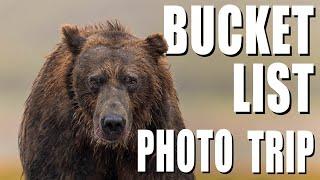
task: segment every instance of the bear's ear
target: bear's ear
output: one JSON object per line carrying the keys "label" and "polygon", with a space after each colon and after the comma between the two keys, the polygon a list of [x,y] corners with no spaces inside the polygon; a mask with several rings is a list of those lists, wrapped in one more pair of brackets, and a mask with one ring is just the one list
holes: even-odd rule
{"label": "bear's ear", "polygon": [[149,36],[144,40],[147,42],[147,48],[151,55],[158,57],[163,55],[167,52],[168,48],[168,47],[167,43],[162,34],[156,33],[158,34],[154,34]]}
{"label": "bear's ear", "polygon": [[76,26],[70,25],[64,25],[62,28],[63,40],[64,44],[65,42],[71,52],[75,55],[77,55],[80,51],[85,41],[85,38],[81,36],[79,30]]}

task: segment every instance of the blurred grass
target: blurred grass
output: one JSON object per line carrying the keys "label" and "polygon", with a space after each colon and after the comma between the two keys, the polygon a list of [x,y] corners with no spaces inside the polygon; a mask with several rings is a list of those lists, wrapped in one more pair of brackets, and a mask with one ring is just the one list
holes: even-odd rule
{"label": "blurred grass", "polygon": [[319,180],[320,178],[320,176],[316,176],[294,175],[205,175],[201,174],[203,175],[197,175],[197,179],[204,180],[214,179],[217,180],[235,180],[233,179],[242,180],[257,180],[255,179],[261,180],[265,180],[269,179],[276,180],[298,180],[302,179],[315,180]]}
{"label": "blurred grass", "polygon": [[0,180],[17,180],[21,178],[22,172],[22,168],[19,166],[13,167],[9,167],[5,166],[7,167],[0,167]]}

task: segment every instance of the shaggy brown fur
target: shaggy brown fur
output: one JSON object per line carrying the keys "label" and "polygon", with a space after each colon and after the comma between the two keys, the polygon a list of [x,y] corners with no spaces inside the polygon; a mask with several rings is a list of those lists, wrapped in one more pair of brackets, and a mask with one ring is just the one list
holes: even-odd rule
{"label": "shaggy brown fur", "polygon": [[[185,127],[178,106],[178,99],[166,61],[165,53],[167,49],[167,45],[161,34],[156,34],[143,39],[138,38],[127,32],[123,26],[116,22],[106,22],[108,23],[80,28],[75,26],[65,25],[62,29],[63,39],[54,52],[50,54],[34,83],[31,94],[27,100],[24,115],[19,134],[19,145],[21,159],[26,179],[155,179],[193,179],[193,174],[184,174],[180,172],[170,173],[155,173],[155,154],[147,160],[147,173],[137,173],[137,129],[149,129],[153,131],[157,129],[174,129],[178,131]],[[111,143],[102,135],[97,120],[109,105],[105,104],[115,96],[119,102],[124,102],[126,111],[122,111],[127,115],[126,136],[115,142]],[[92,82],[87,79],[99,73],[99,81]],[[127,78],[127,74],[133,74],[137,78],[133,81]]]}

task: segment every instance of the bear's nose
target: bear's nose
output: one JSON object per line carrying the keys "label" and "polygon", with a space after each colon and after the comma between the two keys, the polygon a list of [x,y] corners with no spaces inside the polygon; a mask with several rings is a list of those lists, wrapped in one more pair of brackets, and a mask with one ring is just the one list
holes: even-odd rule
{"label": "bear's nose", "polygon": [[112,115],[107,115],[102,118],[101,121],[101,126],[103,130],[106,135],[111,135],[122,134],[120,133],[124,130],[125,124],[126,123],[124,118],[123,117],[119,115],[111,114]]}

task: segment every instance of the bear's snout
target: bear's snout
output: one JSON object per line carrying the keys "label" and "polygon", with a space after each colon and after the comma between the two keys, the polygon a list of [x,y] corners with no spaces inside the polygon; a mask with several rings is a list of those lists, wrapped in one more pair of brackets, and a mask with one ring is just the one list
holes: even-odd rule
{"label": "bear's snout", "polygon": [[101,122],[101,126],[104,133],[108,139],[109,140],[117,140],[122,134],[125,128],[126,124],[126,120],[123,116],[114,114],[110,114],[103,117],[102,116]]}

